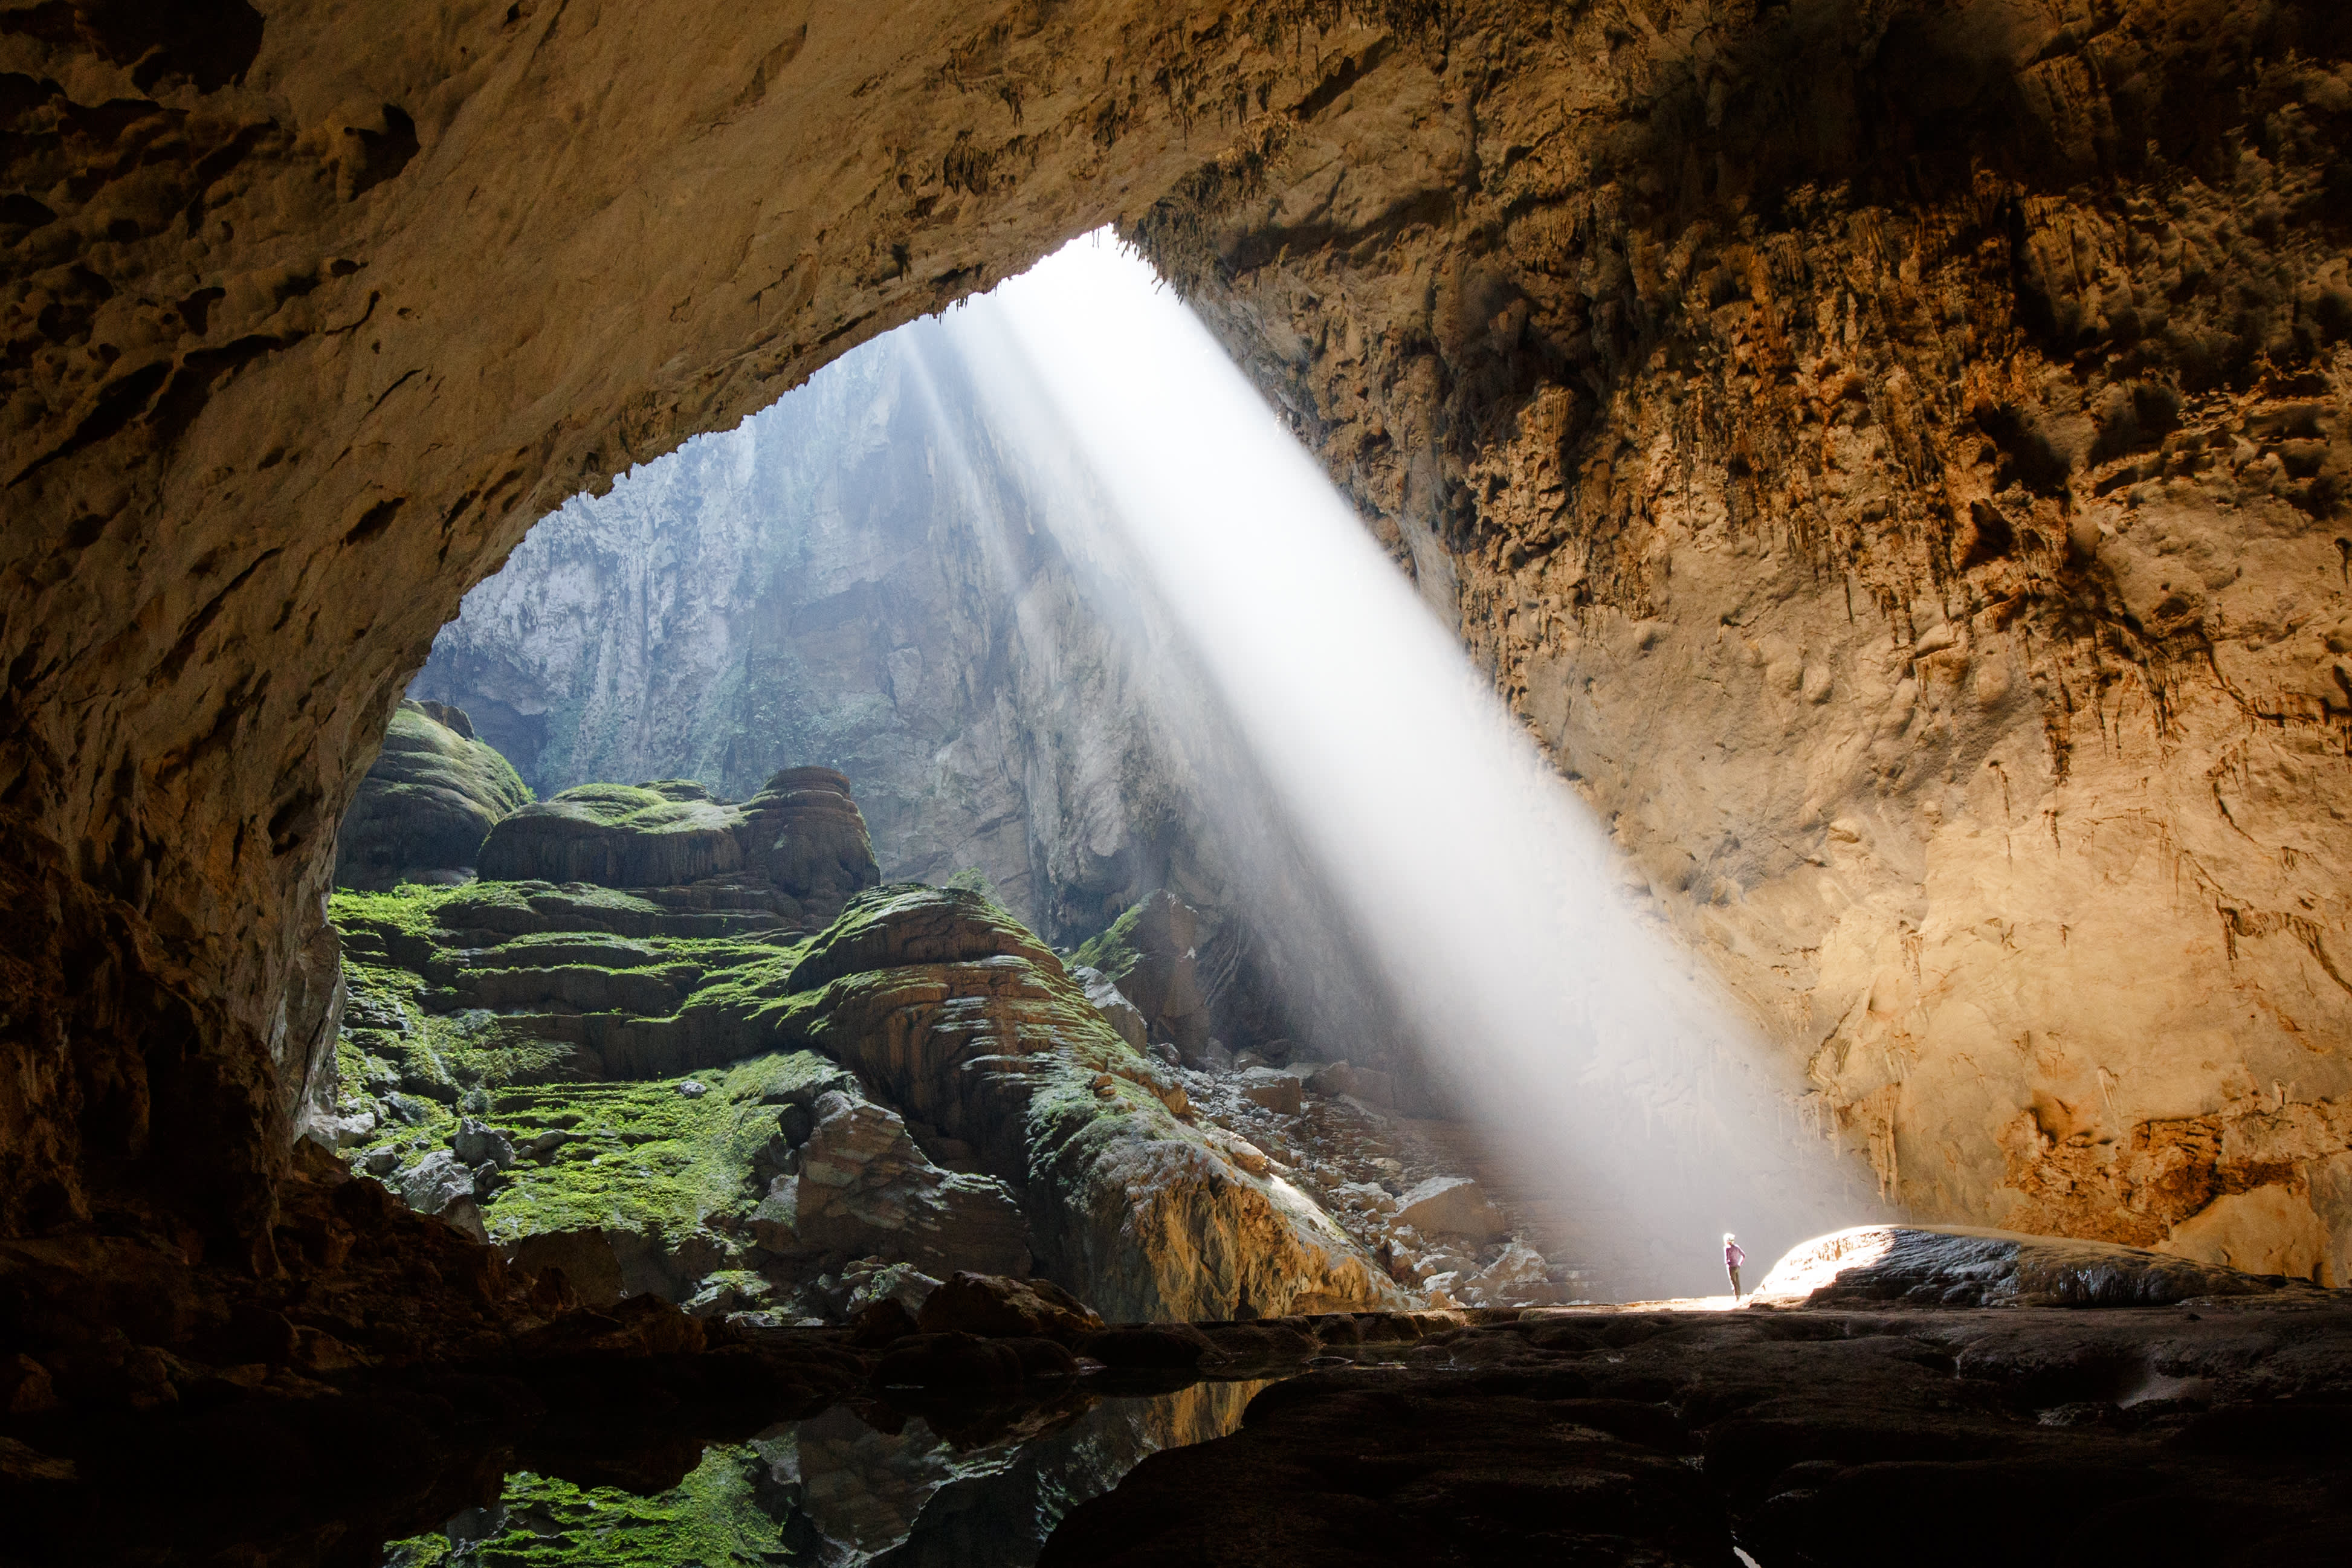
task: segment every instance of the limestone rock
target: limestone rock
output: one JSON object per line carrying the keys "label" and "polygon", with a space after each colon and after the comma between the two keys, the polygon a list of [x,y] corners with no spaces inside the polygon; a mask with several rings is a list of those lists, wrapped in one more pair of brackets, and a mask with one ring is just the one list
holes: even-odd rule
{"label": "limestone rock", "polygon": [[331,1147],[340,1151],[366,1142],[375,1132],[379,1124],[377,1117],[371,1112],[361,1111],[351,1113],[314,1118],[310,1125],[312,1135],[320,1137]]}
{"label": "limestone rock", "polygon": [[567,1284],[583,1304],[593,1307],[609,1306],[618,1301],[624,1293],[623,1273],[613,1246],[602,1229],[593,1228],[537,1232],[520,1237],[501,1248],[502,1255],[518,1269],[533,1272],[551,1268],[561,1270]]}
{"label": "limestone rock", "polygon": [[1351,1097],[1373,1108],[1387,1109],[1397,1105],[1396,1079],[1389,1072],[1355,1066],[1344,1061],[1323,1065],[1305,1076],[1302,1082],[1310,1092],[1318,1094]]}
{"label": "limestone rock", "polygon": [[470,1171],[458,1156],[446,1149],[436,1149],[399,1174],[398,1188],[410,1207],[419,1214],[437,1215],[460,1197],[471,1199],[475,1189]]}
{"label": "limestone rock", "polygon": [[1264,1067],[1255,1067],[1237,1074],[1237,1092],[1244,1100],[1281,1114],[1295,1115],[1299,1113],[1301,1103],[1300,1079],[1292,1074]]}
{"label": "limestone rock", "polygon": [[1758,1298],[1822,1305],[1890,1301],[1940,1306],[2161,1306],[2194,1298],[2319,1292],[2307,1282],[2260,1275],[2115,1244],[1965,1228],[1874,1226],[1851,1228],[1807,1241],[1785,1254],[1754,1290]]}
{"label": "limestone rock", "polygon": [[1172,1043],[1186,1061],[1196,1061],[1209,1044],[1210,1015],[1198,968],[1199,914],[1165,890],[1154,893],[1121,915],[1111,926],[1079,948],[1078,962],[1098,967],[1136,1009],[1153,1038]]}
{"label": "limestone rock", "polygon": [[856,1261],[844,1269],[842,1280],[851,1288],[844,1304],[844,1314],[853,1319],[870,1308],[885,1301],[894,1303],[906,1312],[910,1325],[931,1294],[939,1289],[942,1281],[902,1261],[878,1265],[871,1259]]}
{"label": "limestone rock", "polygon": [[[792,1229],[799,1249],[840,1252],[908,1261],[936,1276],[968,1268],[985,1273],[1025,1274],[1031,1262],[1026,1222],[1009,1192],[994,1179],[942,1170],[921,1155],[897,1113],[834,1091],[817,1099],[815,1125],[801,1147],[799,1175],[780,1179],[793,1184]],[[763,1218],[778,1199],[773,1193],[761,1211]]]}
{"label": "limestone rock", "polygon": [[1041,1337],[1072,1344],[1104,1328],[1102,1316],[1050,1281],[960,1271],[950,1276],[929,1294],[920,1310],[918,1322],[923,1333],[965,1333],[992,1338]]}
{"label": "limestone rock", "polygon": [[487,1163],[502,1171],[513,1164],[517,1156],[515,1148],[503,1133],[470,1116],[462,1120],[452,1145],[456,1159],[470,1167]]}
{"label": "limestone rock", "polygon": [[742,871],[745,860],[735,831],[740,815],[698,787],[667,783],[646,786],[593,784],[569,789],[502,820],[480,848],[479,870],[484,881],[581,883],[620,888],[680,884]]}
{"label": "limestone rock", "polygon": [[1546,1260],[1531,1248],[1516,1239],[1506,1246],[1498,1257],[1469,1279],[1468,1285],[1484,1296],[1488,1303],[1497,1305],[1521,1305],[1536,1303],[1550,1293]]}
{"label": "limestone rock", "polygon": [[1110,977],[1090,966],[1080,964],[1070,967],[1070,977],[1081,986],[1090,1004],[1131,1049],[1143,1052],[1149,1043],[1149,1026],[1143,1015]]}
{"label": "limestone rock", "polygon": [[[1023,1183],[1039,1267],[1121,1318],[1226,1317],[1243,1299],[1276,1311],[1305,1296],[1347,1303],[1391,1300],[1392,1286],[1328,1215],[1300,1191],[1239,1166],[1219,1141],[1180,1122],[1135,1079],[1160,1071],[1129,1050],[1066,975],[1058,959],[987,900],[963,890],[889,884],[857,897],[791,971],[791,1038],[848,1065],[905,1113],[971,1145],[985,1168]],[[1108,1072],[1112,1095],[1098,1098],[1092,1085]]]}
{"label": "limestone rock", "polygon": [[464,711],[443,705],[404,701],[393,715],[380,754],[362,779],[339,833],[335,881],[341,887],[384,889],[404,881],[462,882],[472,873],[484,840],[495,823],[528,803],[531,796],[505,758],[476,737]]}
{"label": "limestone rock", "polygon": [[830,920],[852,895],[880,882],[880,875],[863,817],[844,775],[831,768],[801,766],[778,772],[743,807],[735,830],[746,871],[788,891],[817,920]]}
{"label": "limestone rock", "polygon": [[1432,1177],[1402,1195],[1395,1217],[1398,1222],[1427,1234],[1460,1237],[1476,1240],[1495,1239],[1507,1233],[1504,1221],[1475,1180],[1460,1176]]}

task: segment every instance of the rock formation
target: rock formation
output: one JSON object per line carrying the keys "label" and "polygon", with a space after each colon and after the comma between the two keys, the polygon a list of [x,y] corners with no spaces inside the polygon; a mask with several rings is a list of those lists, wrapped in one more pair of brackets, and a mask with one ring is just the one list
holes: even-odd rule
{"label": "rock formation", "polygon": [[1464,1328],[1433,1316],[1418,1334],[1376,1343],[1365,1320],[1301,1323],[1290,1333],[1323,1353],[1326,1369],[1275,1385],[1254,1399],[1234,1435],[1149,1457],[1115,1490],[1071,1512],[1038,1560],[1041,1568],[1413,1563],[1450,1567],[1510,1562],[1782,1563],[1833,1568],[1893,1562],[1956,1566],[1982,1560],[1982,1534],[1961,1518],[2034,1541],[2057,1562],[2332,1561],[2346,1518],[2340,1422],[2352,1379],[2344,1354],[2345,1293],[2254,1287],[2254,1292],[2158,1309],[1856,1310],[1495,1313]]}
{"label": "rock formation", "polygon": [[297,1117],[323,1064],[332,963],[321,910],[337,824],[433,632],[557,499],[751,410],[863,340],[984,286],[1067,236],[1118,217],[1234,342],[1610,821],[1660,915],[1727,968],[1814,1090],[1804,1109],[1916,1211],[2137,1242],[2341,1279],[2346,1231],[2347,554],[2343,537],[2346,33],[2321,0],[1859,0],[1173,10],[1109,1],[893,17],[471,0],[373,27],[320,3],[126,8],[84,2],[16,7],[0,28],[0,254],[5,255],[0,746],[5,1021],[0,1231],[90,1225],[100,1212],[248,1242],[266,1236]]}
{"label": "rock formation", "polygon": [[678,887],[722,881],[733,894],[756,899],[760,890],[776,914],[812,925],[829,919],[852,894],[880,878],[865,826],[845,779],[828,768],[799,768],[778,772],[756,796],[740,806],[715,798],[699,783],[670,779],[640,786],[583,784],[501,819],[480,848],[480,874],[488,881],[592,883],[606,888]]}
{"label": "rock formation", "polygon": [[1023,1186],[1043,1269],[1108,1314],[1130,1319],[1188,1318],[1390,1299],[1391,1285],[1318,1204],[1280,1176],[1247,1168],[1220,1138],[1190,1124],[1182,1091],[1160,1064],[1139,1055],[1097,1014],[1054,954],[976,894],[899,884],[862,895],[793,967],[786,989],[804,1000],[784,1026],[787,1035],[840,1061],[900,1108],[972,1148],[985,1168]]}
{"label": "rock formation", "polygon": [[338,886],[381,891],[403,882],[455,883],[466,880],[493,824],[528,803],[531,796],[502,755],[478,739],[465,711],[439,704],[404,701],[393,716],[381,751],[339,830],[335,882]]}
{"label": "rock formation", "polygon": [[712,800],[699,785],[583,786],[502,820],[479,856],[486,879],[529,870],[565,876],[338,898],[351,989],[337,1070],[314,1128],[417,1210],[592,1284],[590,1295],[652,1293],[708,1316],[839,1320],[919,1279],[1045,1272],[1126,1318],[1191,1317],[1402,1299],[1316,1200],[1193,1122],[1184,1089],[1108,1026],[1055,955],[982,894],[898,883],[840,898],[874,873],[860,818],[839,774],[788,769],[740,808]]}

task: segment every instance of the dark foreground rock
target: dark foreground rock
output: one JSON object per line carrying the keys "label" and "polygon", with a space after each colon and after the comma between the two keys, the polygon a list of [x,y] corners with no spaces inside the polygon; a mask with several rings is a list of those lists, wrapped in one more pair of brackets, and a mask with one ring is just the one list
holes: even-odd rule
{"label": "dark foreground rock", "polygon": [[1322,1318],[1288,1326],[1324,1342],[1313,1371],[1259,1394],[1234,1436],[1149,1458],[1114,1490],[1072,1512],[1051,1540],[1039,1568],[1315,1568],[1341,1564],[1729,1564],[1742,1560],[1783,1568],[1981,1563],[2018,1542],[2051,1563],[2317,1563],[2341,1561],[2352,1512],[2352,1298],[2279,1291],[2126,1310],[1549,1310],[1422,1318],[1419,1338],[1348,1347]]}
{"label": "dark foreground rock", "polygon": [[[297,1202],[282,1241],[286,1276],[236,1289],[215,1269],[191,1289],[158,1262],[136,1281],[122,1255],[82,1281],[169,1306],[136,1340],[74,1322],[54,1290],[47,1316],[26,1311],[42,1280],[21,1258],[7,1260],[8,1331],[40,1353],[0,1364],[0,1563],[373,1568],[380,1563],[733,1562],[712,1541],[767,1542],[787,1560],[834,1561],[798,1531],[818,1499],[904,1490],[889,1439],[914,1420],[959,1452],[999,1451],[976,1469],[1013,1478],[988,1513],[977,1490],[945,1511],[971,1521],[955,1559],[975,1568],[1028,1561],[1041,1525],[1081,1495],[1036,1561],[1054,1566],[1616,1563],[1809,1568],[1975,1563],[2013,1548],[2039,1562],[2292,1567],[2338,1561],[2352,1506],[2352,1297],[2238,1275],[2240,1292],[2116,1309],[1700,1306],[1335,1313],[1194,1324],[1097,1326],[1086,1307],[1032,1283],[962,1275],[921,1323],[871,1343],[840,1330],[728,1330],[641,1298],[599,1312],[565,1306],[561,1281],[508,1279],[494,1255],[437,1222],[383,1210],[372,1228],[323,1219],[317,1203]],[[1066,1429],[1097,1404],[1202,1386],[1198,1406],[1115,1490],[1091,1468],[1041,1516],[1009,1451]],[[372,1209],[368,1186],[316,1174],[296,1189]],[[2070,1245],[2004,1238],[2027,1266]],[[471,1545],[495,1529],[538,1555]],[[825,1540],[873,1542],[832,1520]]]}

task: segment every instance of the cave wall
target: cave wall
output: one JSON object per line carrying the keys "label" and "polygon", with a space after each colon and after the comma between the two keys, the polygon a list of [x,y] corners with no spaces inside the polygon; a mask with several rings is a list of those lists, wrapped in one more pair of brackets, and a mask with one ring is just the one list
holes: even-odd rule
{"label": "cave wall", "polygon": [[1307,17],[1104,2],[967,9],[916,0],[852,10],[541,0],[385,6],[211,0],[166,9],[79,0],[0,10],[6,356],[0,477],[6,495],[0,768],[12,990],[0,1086],[0,1231],[63,1223],[152,1191],[188,1195],[203,1226],[250,1233],[265,1216],[316,1039],[295,977],[320,935],[334,826],[433,633],[545,510],[699,432],[730,425],[865,339],[953,300],[1171,188],[1247,114],[1280,113],[1312,89],[1321,45]]}
{"label": "cave wall", "polygon": [[2116,1239],[2343,1284],[2352,1247],[2352,352],[2350,36],[2327,5],[2061,4],[1595,5],[1459,29],[1444,61],[1379,44],[1331,78],[1338,93],[1145,221],[1146,248],[1192,291],[1609,825],[1658,919],[1719,959],[1807,1090],[1802,1115],[1873,1165],[1883,1193],[1925,1217]]}
{"label": "cave wall", "polygon": [[333,827],[403,686],[463,594],[562,497],[762,404],[856,342],[1006,275],[1066,235],[1119,217],[1244,357],[1612,824],[1666,922],[1715,952],[1815,1090],[1814,1117],[1926,1212],[2220,1249],[2248,1266],[2344,1267],[2347,529],[2336,508],[2345,460],[2345,45],[2323,0],[1672,0],[1267,7],[901,4],[848,13],[545,0],[378,8],[215,0],[167,11],[63,0],[0,11],[0,242],[7,259],[0,785],[8,977],[0,1229],[62,1221],[169,1176],[217,1227],[259,1215],[317,1037],[316,949]]}

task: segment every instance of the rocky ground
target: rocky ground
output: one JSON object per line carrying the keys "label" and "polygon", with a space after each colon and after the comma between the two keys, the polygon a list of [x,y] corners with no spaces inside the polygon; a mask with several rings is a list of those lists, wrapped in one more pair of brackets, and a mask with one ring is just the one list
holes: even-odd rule
{"label": "rocky ground", "polygon": [[1116,1490],[1073,1511],[1038,1562],[1057,1565],[1578,1563],[1664,1564],[1976,1563],[1995,1552],[1989,1531],[2055,1563],[2314,1563],[2338,1561],[2352,1516],[2352,1296],[2126,1249],[1988,1233],[1879,1229],[1843,1234],[1787,1258],[1747,1310],[1690,1311],[1699,1304],[1473,1314],[1389,1343],[1354,1345],[1317,1323],[1323,1355],[1252,1402],[1235,1435],[1148,1458]]}
{"label": "rocky ground", "polygon": [[[570,1310],[536,1339],[488,1337],[435,1365],[326,1362],[314,1332],[259,1334],[317,1310],[289,1296],[283,1316],[241,1318],[252,1363],[207,1368],[170,1357],[156,1382],[17,1384],[0,1420],[0,1563],[267,1565],[826,1561],[1024,1563],[1067,1505],[1041,1564],[1574,1562],[1608,1564],[1977,1563],[1993,1533],[2055,1561],[2295,1564],[2335,1561],[2352,1508],[2343,1461],[2352,1411],[2352,1297],[2117,1247],[1996,1234],[1884,1229],[1840,1234],[1783,1261],[1753,1303],[1329,1314],[1115,1327],[1058,1291],[961,1274],[910,1317],[877,1310],[851,1329],[728,1330],[649,1301],[617,1317]],[[495,1259],[435,1219],[400,1218],[407,1257]],[[314,1160],[310,1213],[392,1211]],[[343,1297],[354,1316],[415,1310],[378,1296]]]}

